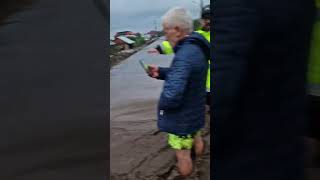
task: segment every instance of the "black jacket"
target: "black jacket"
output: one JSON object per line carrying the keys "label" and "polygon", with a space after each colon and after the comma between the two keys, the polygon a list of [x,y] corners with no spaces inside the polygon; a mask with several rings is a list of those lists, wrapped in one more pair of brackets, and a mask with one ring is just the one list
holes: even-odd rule
{"label": "black jacket", "polygon": [[282,180],[287,179],[294,180],[303,179],[303,145],[301,139],[304,132],[305,110],[305,79],[308,47],[314,12],[314,6],[311,0],[219,0],[214,2],[213,30],[213,66],[212,70],[213,90],[212,108],[213,116],[212,126],[214,130],[212,152],[213,160],[212,167],[214,171],[212,179],[221,180]]}
{"label": "black jacket", "polygon": [[109,116],[106,112],[107,108],[107,87],[105,73],[108,68],[105,66],[106,58],[106,20],[97,1],[82,1],[74,0],[66,1],[44,0],[39,1],[27,0],[0,1],[0,8],[8,11],[1,11],[0,24],[0,119],[0,180],[32,180],[41,179],[46,180],[69,179],[86,180],[105,179],[107,154],[107,121]]}

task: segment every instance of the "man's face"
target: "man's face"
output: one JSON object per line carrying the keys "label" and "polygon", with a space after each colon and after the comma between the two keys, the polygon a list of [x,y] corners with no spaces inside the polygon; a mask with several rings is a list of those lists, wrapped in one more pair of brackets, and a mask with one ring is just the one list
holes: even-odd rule
{"label": "man's face", "polygon": [[170,27],[165,23],[163,24],[163,28],[165,35],[166,39],[170,42],[171,46],[173,46],[174,47],[177,43],[181,37],[181,32],[179,28],[177,27]]}
{"label": "man's face", "polygon": [[202,29],[206,31],[210,31],[210,19],[202,19],[201,21]]}

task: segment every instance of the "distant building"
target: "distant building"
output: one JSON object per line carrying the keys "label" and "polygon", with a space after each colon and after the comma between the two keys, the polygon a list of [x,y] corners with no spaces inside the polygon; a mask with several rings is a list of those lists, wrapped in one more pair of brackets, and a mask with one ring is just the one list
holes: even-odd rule
{"label": "distant building", "polygon": [[129,38],[129,39],[133,40],[138,37],[135,35],[125,35],[125,37]]}
{"label": "distant building", "polygon": [[158,37],[158,36],[160,32],[159,31],[151,30],[153,31],[148,31],[150,32],[146,33],[152,37]]}
{"label": "distant building", "polygon": [[120,36],[126,36],[135,35],[135,36],[138,34],[131,31],[123,31],[121,32],[117,32],[114,37],[116,38]]}
{"label": "distant building", "polygon": [[144,34],[143,36],[146,41],[149,41],[151,39],[151,35],[149,34]]}
{"label": "distant building", "polygon": [[117,44],[115,42],[111,41],[110,42],[110,47],[113,47]]}
{"label": "distant building", "polygon": [[125,36],[119,36],[117,37],[116,37],[114,41],[113,41],[116,45],[121,47],[123,50],[132,49],[135,43],[136,42],[130,39]]}

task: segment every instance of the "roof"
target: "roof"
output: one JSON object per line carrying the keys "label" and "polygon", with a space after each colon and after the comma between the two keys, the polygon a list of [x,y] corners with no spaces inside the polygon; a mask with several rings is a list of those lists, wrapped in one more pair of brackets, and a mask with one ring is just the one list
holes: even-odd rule
{"label": "roof", "polygon": [[126,35],[132,35],[136,34],[131,31],[123,31],[121,32],[117,32],[115,35],[115,37]]}
{"label": "roof", "polygon": [[156,34],[160,32],[158,31],[152,30],[147,33],[148,34]]}
{"label": "roof", "polygon": [[125,37],[131,37],[136,38],[138,36],[134,35],[125,35]]}
{"label": "roof", "polygon": [[121,31],[116,33],[120,34],[124,34],[132,31]]}
{"label": "roof", "polygon": [[117,37],[117,38],[123,41],[128,44],[132,44],[136,43],[132,40],[124,36],[121,36]]}

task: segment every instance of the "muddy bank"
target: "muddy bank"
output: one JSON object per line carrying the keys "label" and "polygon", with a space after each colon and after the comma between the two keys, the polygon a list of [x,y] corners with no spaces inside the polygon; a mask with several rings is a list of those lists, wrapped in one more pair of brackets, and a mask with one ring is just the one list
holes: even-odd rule
{"label": "muddy bank", "polygon": [[[175,178],[178,174],[175,168],[175,160],[174,153],[168,146],[166,140],[166,134],[157,130],[155,112],[156,114],[156,100],[151,100],[149,101],[141,101],[115,107],[111,108],[111,134],[110,143],[111,152],[110,156],[111,160],[111,180],[170,180]],[[195,163],[195,170],[191,177],[187,178],[190,180],[208,180],[210,176],[209,170],[210,168],[210,152],[209,148],[210,144],[209,116],[207,116],[207,123],[203,133],[206,143],[206,152],[202,158],[198,159]]]}
{"label": "muddy bank", "polygon": [[120,63],[124,60],[126,59],[137,52],[149,45],[156,41],[158,39],[154,39],[147,42],[147,43],[139,47],[134,48],[134,49],[122,51],[118,52],[119,53],[112,54],[109,56],[110,60],[110,69],[114,66]]}

